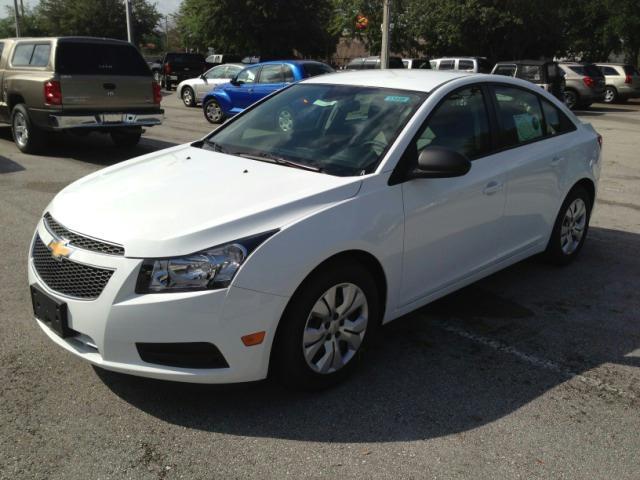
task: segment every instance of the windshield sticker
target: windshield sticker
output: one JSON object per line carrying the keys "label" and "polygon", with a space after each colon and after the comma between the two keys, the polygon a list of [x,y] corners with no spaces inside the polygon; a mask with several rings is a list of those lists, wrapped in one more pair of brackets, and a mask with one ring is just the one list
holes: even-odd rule
{"label": "windshield sticker", "polygon": [[538,118],[528,113],[518,114],[513,116],[514,121],[517,131],[519,141],[527,141],[542,136],[541,125]]}
{"label": "windshield sticker", "polygon": [[315,105],[323,107],[326,107],[335,105],[337,102],[337,100],[331,101],[326,101],[319,99],[318,99],[313,102],[314,106]]}
{"label": "windshield sticker", "polygon": [[394,96],[390,95],[385,97],[384,101],[387,102],[404,103],[408,103],[410,99],[410,97],[406,96]]}

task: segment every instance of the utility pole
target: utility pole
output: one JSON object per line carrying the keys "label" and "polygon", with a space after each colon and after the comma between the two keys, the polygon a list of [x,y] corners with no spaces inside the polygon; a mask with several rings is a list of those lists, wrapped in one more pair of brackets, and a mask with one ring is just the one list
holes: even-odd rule
{"label": "utility pole", "polygon": [[14,0],[14,11],[15,25],[16,37],[20,37],[19,19],[18,2],[17,0]]}
{"label": "utility pole", "polygon": [[128,42],[130,43],[134,43],[133,33],[132,18],[132,13],[131,0],[125,0],[126,15],[127,31]]}
{"label": "utility pole", "polygon": [[390,32],[390,16],[391,0],[383,0],[383,13],[382,36],[381,59],[381,68],[386,69],[389,67],[389,54]]}
{"label": "utility pole", "polygon": [[165,25],[166,43],[166,49],[167,53],[170,49],[169,46],[169,36],[168,19],[168,15],[166,15],[165,18]]}

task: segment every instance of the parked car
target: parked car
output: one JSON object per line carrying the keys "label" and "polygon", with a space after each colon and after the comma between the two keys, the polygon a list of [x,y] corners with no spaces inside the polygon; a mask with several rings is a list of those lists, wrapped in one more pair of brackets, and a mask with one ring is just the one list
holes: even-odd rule
{"label": "parked car", "polygon": [[596,64],[605,77],[605,90],[604,103],[624,102],[631,98],[640,98],[640,74],[636,68],[629,64],[607,63]]}
{"label": "parked car", "polygon": [[515,60],[517,61],[501,62],[496,63],[491,73],[493,74],[514,77],[529,81],[539,86],[549,92],[562,101],[564,101],[564,88],[565,86],[564,73],[560,68],[557,62],[551,61],[529,60]]}
{"label": "parked car", "polygon": [[[600,171],[602,138],[551,95],[528,82],[513,78],[422,70],[376,70],[315,77],[283,89],[229,121],[200,141],[159,151],[100,170],[64,188],[46,208],[32,240],[27,269],[37,324],[54,343],[101,368],[142,376],[187,382],[214,383],[254,381],[273,373],[287,383],[309,389],[327,387],[350,374],[380,326],[430,302],[530,256],[542,253],[555,264],[568,264],[578,256],[586,239]],[[283,132],[275,120],[285,108],[298,119],[293,128]]]}
{"label": "parked car", "polygon": [[[345,70],[358,70],[381,69],[381,61],[379,56],[371,56],[369,57],[360,57],[352,59],[345,67]],[[389,69],[396,69],[405,68],[402,59],[398,57],[389,57]]]}
{"label": "parked car", "polygon": [[428,58],[405,58],[407,59],[402,59],[402,61],[404,68],[411,69],[432,69]]}
{"label": "parked car", "polygon": [[152,73],[154,80],[159,84],[161,83],[162,75],[162,58],[145,58],[146,61]]}
{"label": "parked car", "polygon": [[176,90],[186,106],[193,107],[202,102],[203,97],[215,86],[220,84],[227,83],[239,73],[245,66],[241,64],[223,64],[210,69],[199,77],[189,79],[182,82],[177,86]]}
{"label": "parked car", "polygon": [[434,59],[430,60],[431,68],[437,70],[457,70],[476,73],[489,73],[491,70],[491,64],[485,57],[448,57],[444,58]]}
{"label": "parked car", "polygon": [[[219,85],[205,95],[203,99],[203,110],[205,118],[211,123],[220,123],[226,118],[233,116],[242,111],[250,105],[270,94],[292,83],[315,76],[335,72],[330,66],[320,62],[303,60],[293,60],[289,61],[275,61],[256,64],[245,68],[238,73],[230,82]],[[280,120],[284,129],[291,120],[283,111],[283,116]]]}
{"label": "parked car", "polygon": [[122,146],[132,146],[138,143],[143,128],[161,124],[164,111],[160,108],[161,94],[159,85],[154,82],[148,66],[136,48],[127,42],[87,37],[60,37],[56,38],[34,38],[0,39],[0,123],[10,123],[15,144],[24,153],[35,153],[44,146],[48,132],[64,132],[87,133],[91,131],[109,133],[115,144]]}
{"label": "parked car", "polygon": [[176,85],[185,80],[201,74],[206,70],[206,64],[204,56],[200,54],[194,53],[171,52],[165,54],[162,63],[162,72],[161,85],[166,90],[170,90]]}
{"label": "parked car", "polygon": [[603,101],[605,96],[605,77],[596,65],[588,63],[576,63],[564,62],[559,64],[565,75],[565,102],[570,109],[587,108],[593,103]]}

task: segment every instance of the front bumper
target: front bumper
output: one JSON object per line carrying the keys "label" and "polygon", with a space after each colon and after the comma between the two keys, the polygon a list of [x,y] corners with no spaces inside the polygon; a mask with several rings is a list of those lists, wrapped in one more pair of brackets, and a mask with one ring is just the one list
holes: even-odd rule
{"label": "front bumper", "polygon": [[62,114],[52,114],[48,115],[47,122],[48,126],[55,130],[60,130],[80,128],[102,128],[125,127],[133,127],[140,126],[147,127],[160,125],[164,117],[164,111],[162,110],[157,113],[101,113],[81,115],[79,114],[70,115]]}
{"label": "front bumper", "polygon": [[[80,334],[63,339],[42,322],[37,322],[51,340],[75,355],[108,370],[158,379],[198,383],[232,383],[259,380],[267,377],[271,347],[277,326],[288,298],[235,287],[220,290],[180,293],[136,295],[134,291],[141,260],[107,255],[76,249],[69,259],[78,262],[115,270],[105,288],[97,299],[88,301],[70,298],[51,290],[38,276],[30,255],[28,273],[30,285],[37,285],[49,295],[67,304],[69,327]],[[183,368],[153,364],[142,361],[136,343],[176,343],[209,342],[218,348],[228,364],[228,368]],[[262,344],[248,347],[242,343],[241,336],[265,330],[265,339]],[[46,246],[53,238],[41,221],[36,231]]]}

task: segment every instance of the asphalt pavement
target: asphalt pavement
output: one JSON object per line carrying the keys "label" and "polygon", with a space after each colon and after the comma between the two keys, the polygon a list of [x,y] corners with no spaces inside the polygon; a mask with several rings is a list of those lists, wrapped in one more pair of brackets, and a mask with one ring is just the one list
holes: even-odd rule
{"label": "asphalt pavement", "polygon": [[160,479],[311,478],[634,479],[640,478],[640,222],[640,102],[611,106],[598,105],[579,115],[603,134],[605,154],[599,195],[588,240],[579,260],[567,268],[552,267],[531,258],[386,326],[354,378],[332,390],[314,394],[292,393],[269,381],[239,386],[199,386],[153,381],[97,370],[48,341],[32,318],[26,274],[28,245],[37,221],[51,198],[69,182],[115,162],[201,137],[211,129],[199,108],[186,109],[171,91],[165,98],[166,123],[148,130],[138,148],[116,149],[106,136],[58,137],[43,157],[18,153],[5,126],[0,129],[0,479]]}

